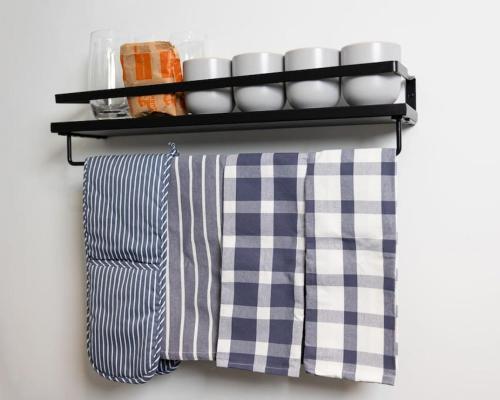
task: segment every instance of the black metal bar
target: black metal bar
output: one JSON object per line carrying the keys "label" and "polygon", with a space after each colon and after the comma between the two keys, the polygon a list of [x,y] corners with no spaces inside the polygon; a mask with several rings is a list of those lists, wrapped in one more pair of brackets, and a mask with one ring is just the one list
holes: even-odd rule
{"label": "black metal bar", "polygon": [[85,103],[95,99],[138,96],[213,89],[227,87],[249,86],[274,83],[322,79],[349,76],[358,76],[388,73],[395,73],[407,80],[413,79],[407,72],[406,67],[396,60],[380,62],[311,69],[241,76],[171,83],[92,91],[59,94],[55,96],[56,103]]}
{"label": "black metal bar", "polygon": [[401,117],[400,117],[396,119],[396,155],[398,155],[401,153],[402,149],[402,122]]}
{"label": "black metal bar", "polygon": [[[83,166],[84,162],[77,161],[73,161],[72,156],[72,136],[86,137],[101,138],[105,138],[105,136],[88,136],[81,134],[77,134],[69,132],[60,132],[59,135],[65,135],[67,140],[67,160],[70,165],[75,166]],[[396,155],[400,154],[402,150],[402,117],[398,116],[399,117],[392,117],[395,121],[396,129]]]}
{"label": "black metal bar", "polygon": [[406,98],[406,103],[411,106],[415,111],[416,109],[416,79],[414,78],[412,79],[406,80],[406,90],[405,88],[406,94],[405,92]]}
{"label": "black metal bar", "polygon": [[404,103],[395,104],[305,109],[250,112],[241,112],[177,116],[100,120],[57,122],[51,124],[51,131],[64,135],[99,137],[122,136],[135,129],[139,134],[156,133],[160,130],[164,133],[178,133],[202,131],[216,131],[264,128],[270,124],[274,128],[289,127],[299,123],[310,121],[310,125],[317,125],[322,121],[327,121],[335,125],[335,120],[351,120],[362,124],[364,119],[386,118],[386,122],[390,122],[391,118],[404,117],[404,121],[409,124],[413,123],[416,115],[413,109]]}
{"label": "black metal bar", "polygon": [[66,136],[67,140],[67,160],[70,165],[75,166],[83,166],[84,164],[84,162],[77,161],[73,161],[72,156],[72,136],[73,135],[69,134]]}

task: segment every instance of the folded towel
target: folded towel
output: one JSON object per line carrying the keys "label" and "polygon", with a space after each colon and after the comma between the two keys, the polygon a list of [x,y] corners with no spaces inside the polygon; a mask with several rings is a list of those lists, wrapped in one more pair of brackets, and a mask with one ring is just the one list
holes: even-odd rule
{"label": "folded towel", "polygon": [[182,360],[211,360],[215,358],[220,301],[221,244],[222,179],[225,157],[217,155],[201,155],[197,156],[176,157],[173,165],[169,195],[169,252],[167,290],[166,346],[164,357]]}
{"label": "folded towel", "polygon": [[99,374],[108,379],[126,383],[144,383],[154,375],[168,373],[177,367],[178,361],[160,360],[161,343],[164,336],[165,288],[165,270],[167,259],[167,233],[166,229],[168,213],[167,197],[171,162],[175,149],[168,154],[145,155],[102,156],[87,159],[84,168],[84,220],[87,266],[87,342],[88,354],[92,365]]}
{"label": "folded towel", "polygon": [[306,212],[306,312],[304,362],[306,372],[324,376],[390,384],[394,384],[396,347],[395,338],[395,267],[396,232],[395,219],[395,154],[393,149],[325,150],[310,156],[305,184]]}
{"label": "folded towel", "polygon": [[299,376],[303,332],[304,294],[304,180],[307,164],[307,154],[243,154],[228,156],[224,172],[223,232],[221,302],[219,332],[217,347],[217,366],[243,369],[272,374]]}

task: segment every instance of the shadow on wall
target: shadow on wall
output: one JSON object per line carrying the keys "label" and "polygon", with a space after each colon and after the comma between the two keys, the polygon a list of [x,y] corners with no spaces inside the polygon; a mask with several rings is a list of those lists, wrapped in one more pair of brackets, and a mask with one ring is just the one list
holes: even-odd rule
{"label": "shadow on wall", "polygon": [[[325,395],[329,396],[346,394],[355,395],[360,394],[372,385],[337,379],[319,377],[307,374],[302,370],[300,378],[291,378],[269,375],[234,369],[218,368],[215,363],[204,361],[194,362],[185,360],[173,374],[165,376],[155,376],[147,384],[153,390],[160,390],[167,394],[174,386],[177,391],[180,386],[186,388],[184,395],[189,397],[189,388],[195,382],[203,386],[209,381],[211,386],[219,388],[222,394],[226,394],[228,398],[232,398],[232,392],[243,394],[241,398],[253,397],[257,391],[271,395],[286,392],[294,392],[313,393],[318,396]],[[118,383],[107,380],[98,375],[92,369],[85,355],[84,366],[88,382],[99,392],[117,395],[121,393],[128,393],[140,390],[146,385],[133,385]]]}
{"label": "shadow on wall", "polygon": [[221,385],[228,381],[244,388],[249,384],[266,386],[287,385],[289,390],[294,391],[300,388],[301,391],[313,391],[317,394],[322,391],[328,391],[329,394],[350,392],[353,393],[361,389],[362,385],[355,382],[344,380],[320,377],[307,374],[302,370],[300,378],[290,378],[234,369],[220,368],[216,367],[214,363],[204,362],[185,362],[181,365],[192,378],[207,379],[211,381],[220,380]]}

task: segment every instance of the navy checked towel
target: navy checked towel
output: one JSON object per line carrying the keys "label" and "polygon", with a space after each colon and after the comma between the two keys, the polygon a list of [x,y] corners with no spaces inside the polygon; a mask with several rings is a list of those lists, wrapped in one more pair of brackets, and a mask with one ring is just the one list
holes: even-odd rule
{"label": "navy checked towel", "polygon": [[393,149],[358,149],[354,150],[332,150],[311,154],[306,179],[306,312],[304,362],[306,372],[323,376],[389,384],[394,384],[396,351],[395,332],[395,261],[396,239],[395,204],[395,153]]}
{"label": "navy checked towel", "polygon": [[169,373],[177,367],[178,361],[160,360],[161,347],[164,343],[165,281],[167,254],[167,197],[171,162],[174,155],[174,149],[169,154],[108,156],[94,157],[86,160],[84,168],[84,221],[87,267],[87,348],[91,364],[98,373],[107,379],[127,383],[144,383],[154,375]]}
{"label": "navy checked towel", "polygon": [[224,172],[223,234],[221,300],[219,335],[217,351],[217,366],[237,368],[278,375],[299,376],[303,330],[304,298],[304,181],[307,165],[307,154],[268,154],[243,154],[228,156]]}
{"label": "navy checked towel", "polygon": [[173,163],[169,195],[169,222],[168,226],[169,240],[169,251],[166,308],[166,345],[165,358],[184,360],[214,360],[217,340],[220,298],[221,244],[222,180],[225,156],[213,155],[178,156]]}

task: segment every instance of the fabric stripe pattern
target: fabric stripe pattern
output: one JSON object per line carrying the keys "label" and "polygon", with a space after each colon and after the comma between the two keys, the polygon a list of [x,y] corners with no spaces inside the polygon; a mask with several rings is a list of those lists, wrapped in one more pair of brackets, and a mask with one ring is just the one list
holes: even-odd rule
{"label": "fabric stripe pattern", "polygon": [[217,349],[217,366],[243,369],[265,373],[297,377],[300,371],[304,310],[304,183],[308,155],[293,153],[259,154],[243,154],[228,156],[224,172],[223,233],[220,322]]}
{"label": "fabric stripe pattern", "polygon": [[220,241],[222,173],[226,157],[217,155],[200,155],[198,156],[181,156],[175,159],[173,166],[169,196],[169,220],[168,231],[169,235],[168,290],[166,310],[166,346],[163,357],[184,360],[214,360],[217,339],[220,298],[221,245]]}
{"label": "fabric stripe pattern", "polygon": [[175,151],[174,147],[169,154],[107,156],[93,157],[86,160],[84,168],[84,228],[87,263],[87,347],[90,360],[95,370],[106,379],[127,383],[144,383],[157,373],[162,374],[170,372],[177,367],[178,361],[160,360],[161,345],[164,334],[165,286],[167,255],[167,234],[168,208],[167,199],[171,164]]}
{"label": "fabric stripe pattern", "polygon": [[311,154],[305,184],[306,218],[306,293],[304,365],[306,372],[318,375],[360,381],[394,384],[396,357],[395,324],[395,253],[396,249],[395,192],[395,153],[393,149],[358,149],[354,150],[332,150]]}

